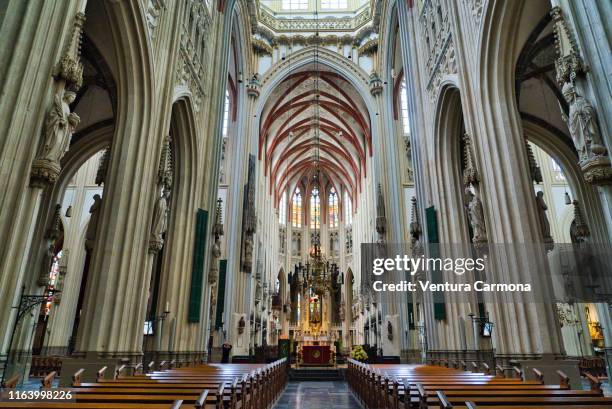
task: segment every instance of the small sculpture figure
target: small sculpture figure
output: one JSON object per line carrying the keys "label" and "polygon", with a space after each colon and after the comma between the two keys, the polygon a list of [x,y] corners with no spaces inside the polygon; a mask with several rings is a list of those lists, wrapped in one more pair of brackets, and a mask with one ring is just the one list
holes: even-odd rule
{"label": "small sculpture figure", "polygon": [[551,234],[551,230],[549,221],[546,212],[548,208],[543,198],[544,194],[541,190],[536,193],[536,200],[537,208],[539,216],[541,229],[545,244],[546,243],[551,243],[553,240]]}
{"label": "small sculpture figure", "polygon": [[90,208],[89,213],[90,213],[90,217],[86,232],[85,241],[85,245],[86,249],[92,251],[93,247],[96,237],[100,206],[102,200],[99,194],[95,194],[93,197],[94,202]]}
{"label": "small sculpture figure", "polygon": [[151,233],[150,242],[156,244],[160,250],[163,245],[163,236],[167,229],[167,220],[169,191],[162,186],[161,189],[161,193],[155,204],[151,229]]}
{"label": "small sculpture figure", "polygon": [[487,242],[487,236],[482,203],[476,194],[473,193],[470,188],[466,188],[465,190],[467,201],[466,207],[468,212],[469,219],[473,232],[473,243],[483,243]]}

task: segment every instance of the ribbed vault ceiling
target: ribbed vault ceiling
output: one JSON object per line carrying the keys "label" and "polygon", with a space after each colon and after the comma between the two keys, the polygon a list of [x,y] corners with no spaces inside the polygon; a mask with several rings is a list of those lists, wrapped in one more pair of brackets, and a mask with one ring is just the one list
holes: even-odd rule
{"label": "ribbed vault ceiling", "polygon": [[343,186],[349,191],[354,201],[361,188],[361,179],[366,177],[366,158],[372,154],[370,121],[366,106],[358,92],[345,78],[334,72],[317,69],[312,65],[290,75],[281,82],[272,93],[265,105],[260,124],[259,159],[265,161],[266,176],[271,177],[270,190],[277,202],[283,191],[295,185],[296,181],[316,175],[326,178],[338,189]]}

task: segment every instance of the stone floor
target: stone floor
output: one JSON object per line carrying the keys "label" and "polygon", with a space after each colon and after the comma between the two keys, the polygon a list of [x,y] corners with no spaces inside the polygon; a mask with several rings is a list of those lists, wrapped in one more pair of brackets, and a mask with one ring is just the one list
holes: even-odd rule
{"label": "stone floor", "polygon": [[361,405],[349,390],[347,383],[339,381],[329,382],[312,382],[290,382],[273,409],[360,409]]}

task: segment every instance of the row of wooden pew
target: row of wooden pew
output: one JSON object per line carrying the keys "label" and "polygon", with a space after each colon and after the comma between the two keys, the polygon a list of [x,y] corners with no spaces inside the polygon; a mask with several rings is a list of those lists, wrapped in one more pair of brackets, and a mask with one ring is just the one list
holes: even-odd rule
{"label": "row of wooden pew", "polygon": [[423,409],[434,408],[449,409],[453,408],[504,409],[535,409],[539,408],[594,409],[612,408],[612,398],[604,397],[602,391],[600,382],[591,377],[591,390],[579,390],[571,389],[566,375],[559,371],[560,385],[544,385],[542,374],[536,369],[534,373],[537,379],[529,381],[518,378],[507,378],[502,375],[494,375],[481,372],[472,372],[452,367],[428,365],[368,365],[350,359],[348,363],[347,379],[351,389],[367,409]]}
{"label": "row of wooden pew", "polygon": [[[128,368],[122,367],[116,370],[111,378],[106,378],[106,367],[97,372],[97,382],[82,382],[83,369],[74,374],[71,390],[74,396],[73,402],[56,402],[28,403],[0,402],[0,408],[60,408],[64,409],[79,408],[106,409],[167,409],[190,408],[225,409],[266,409],[272,406],[284,388],[287,380],[288,361],[284,358],[269,364],[220,364],[200,365],[127,375],[121,375]],[[43,378],[43,388],[51,388],[53,373]],[[134,371],[138,372],[143,367],[139,365]]]}

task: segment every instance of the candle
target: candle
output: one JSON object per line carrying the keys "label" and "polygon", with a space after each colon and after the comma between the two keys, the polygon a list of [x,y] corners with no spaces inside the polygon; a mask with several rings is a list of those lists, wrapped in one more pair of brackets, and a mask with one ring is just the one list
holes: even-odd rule
{"label": "candle", "polygon": [[166,302],[166,304],[164,312],[169,312],[170,310],[170,306],[169,302]]}

